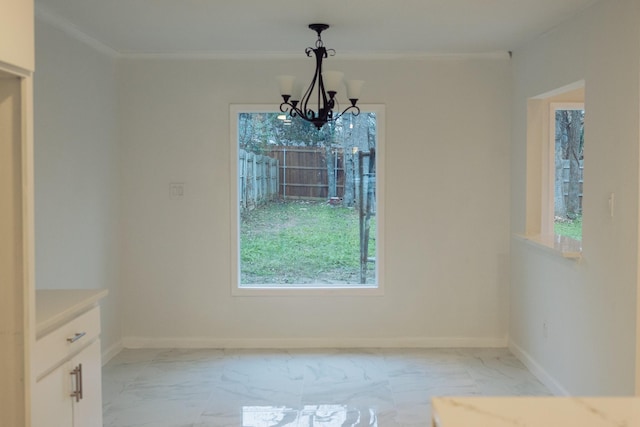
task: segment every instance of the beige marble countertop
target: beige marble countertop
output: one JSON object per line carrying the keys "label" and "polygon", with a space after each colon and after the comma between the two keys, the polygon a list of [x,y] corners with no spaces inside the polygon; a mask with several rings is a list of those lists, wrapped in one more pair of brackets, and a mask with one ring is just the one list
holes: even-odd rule
{"label": "beige marble countertop", "polygon": [[50,330],[76,315],[81,313],[96,305],[100,299],[104,298],[109,292],[105,289],[86,290],[66,289],[58,289],[54,290],[36,290],[36,337],[38,338]]}
{"label": "beige marble countertop", "polygon": [[640,427],[640,397],[590,397],[586,398],[570,397],[451,397],[449,398],[434,398],[432,408],[433,427],[515,427],[564,427],[568,426],[591,427]]}

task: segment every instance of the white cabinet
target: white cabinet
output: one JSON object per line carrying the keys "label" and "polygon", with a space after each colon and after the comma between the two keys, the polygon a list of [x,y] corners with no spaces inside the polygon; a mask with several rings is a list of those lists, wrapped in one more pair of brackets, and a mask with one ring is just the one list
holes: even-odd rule
{"label": "white cabinet", "polygon": [[[71,372],[79,370],[79,374],[74,375],[74,386],[72,394],[77,394],[72,398],[73,404],[73,412],[74,426],[91,427],[102,427],[102,406],[101,359],[100,340],[96,340],[73,359],[70,365]],[[79,377],[79,381],[75,382]]]}
{"label": "white cabinet", "polygon": [[65,364],[37,382],[32,397],[34,408],[32,419],[32,424],[34,427],[48,425],[52,427],[67,427],[73,425],[73,408],[69,397],[70,389],[69,385],[70,381],[70,376],[67,364]]}
{"label": "white cabinet", "polygon": [[102,398],[101,385],[100,340],[96,340],[73,358],[57,368],[37,382],[34,392],[33,399],[35,409],[33,420],[33,426],[62,427],[76,426],[89,427],[102,427]]}
{"label": "white cabinet", "polygon": [[[41,332],[37,338],[32,361],[32,365],[36,380],[32,397],[32,427],[102,427],[102,402],[100,328],[100,311],[95,294],[88,300],[77,297],[83,295],[82,291],[73,291],[77,301],[73,305],[73,299],[64,299],[65,294],[48,294],[56,291],[46,291],[49,311],[46,322],[39,322]],[[88,308],[84,306],[83,301],[91,303]],[[59,306],[57,310],[52,307],[55,303]]]}

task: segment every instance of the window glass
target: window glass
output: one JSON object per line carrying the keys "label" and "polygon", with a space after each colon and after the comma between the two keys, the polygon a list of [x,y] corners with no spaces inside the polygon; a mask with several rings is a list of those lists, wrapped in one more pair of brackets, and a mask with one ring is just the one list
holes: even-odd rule
{"label": "window glass", "polygon": [[582,198],[583,176],[584,146],[584,104],[552,104],[552,117],[554,121],[554,161],[555,165],[554,182],[554,201],[553,205],[554,225],[554,234],[570,237],[576,240],[582,240]]}
{"label": "window glass", "polygon": [[365,288],[378,286],[379,242],[379,201],[376,175],[380,159],[378,113],[364,110],[357,116],[347,114],[318,130],[312,124],[269,109],[244,111],[240,107],[235,115],[237,143],[235,150],[237,193],[237,280],[239,288]]}

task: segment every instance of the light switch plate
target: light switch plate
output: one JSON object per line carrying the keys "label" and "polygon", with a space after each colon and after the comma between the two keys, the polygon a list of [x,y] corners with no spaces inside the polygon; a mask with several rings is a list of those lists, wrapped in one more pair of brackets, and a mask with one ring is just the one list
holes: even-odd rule
{"label": "light switch plate", "polygon": [[175,200],[179,200],[183,199],[185,191],[185,184],[183,183],[170,183],[169,193],[170,197],[170,199]]}

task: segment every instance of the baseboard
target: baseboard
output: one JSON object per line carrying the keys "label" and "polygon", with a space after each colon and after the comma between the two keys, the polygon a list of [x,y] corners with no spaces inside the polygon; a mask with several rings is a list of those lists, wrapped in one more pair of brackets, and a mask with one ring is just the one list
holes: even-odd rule
{"label": "baseboard", "polygon": [[539,380],[556,396],[570,396],[569,392],[533,358],[524,350],[514,342],[510,341],[509,344],[509,349],[532,373]]}
{"label": "baseboard", "polygon": [[118,341],[102,352],[102,366],[106,365],[109,361],[124,349],[124,346],[122,341]]}
{"label": "baseboard", "polygon": [[421,338],[409,337],[387,338],[353,338],[348,339],[326,338],[300,339],[221,339],[204,337],[200,338],[195,337],[187,338],[165,337],[156,338],[126,337],[122,341],[123,348],[240,348],[267,349],[276,348],[280,349],[295,348],[457,348],[498,348],[507,347],[507,338],[461,338],[457,337],[447,338]]}

